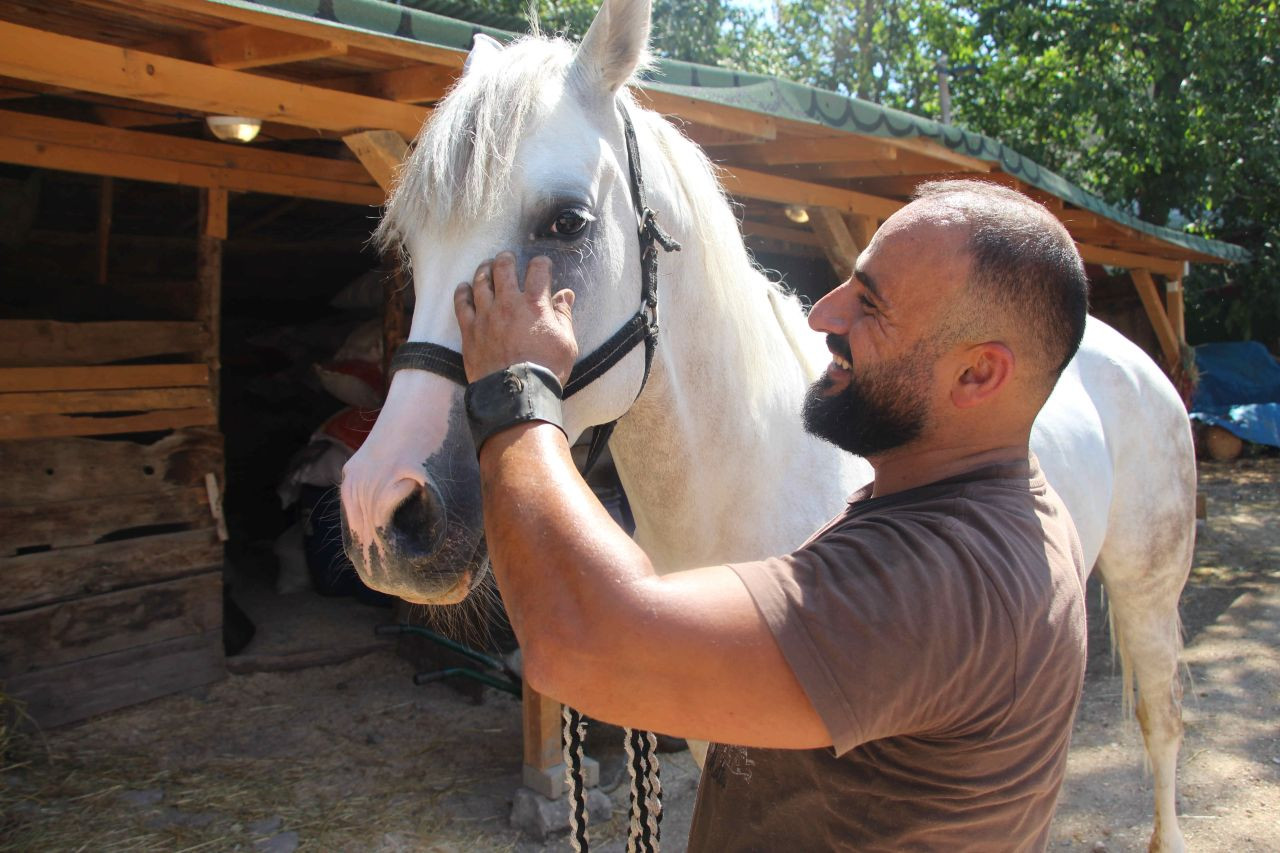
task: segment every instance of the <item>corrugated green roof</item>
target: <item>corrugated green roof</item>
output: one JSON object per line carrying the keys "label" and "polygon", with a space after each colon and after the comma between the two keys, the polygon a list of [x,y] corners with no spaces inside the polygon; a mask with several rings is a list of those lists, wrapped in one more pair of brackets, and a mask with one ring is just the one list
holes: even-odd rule
{"label": "corrugated green roof", "polygon": [[[985,161],[998,163],[1004,172],[1076,206],[1174,245],[1229,261],[1248,261],[1250,253],[1238,246],[1147,223],[1057,175],[992,138],[854,98],[781,79],[670,60],[660,60],[647,84],[659,90],[779,118],[872,136],[891,138],[916,137],[931,140],[949,149]],[[445,48],[469,50],[474,35],[482,31],[502,40],[511,38],[518,19],[507,21],[504,29],[427,10],[466,5],[446,0],[407,0],[418,8],[410,8],[381,0],[213,0],[223,4],[327,21],[334,25],[417,41]]]}

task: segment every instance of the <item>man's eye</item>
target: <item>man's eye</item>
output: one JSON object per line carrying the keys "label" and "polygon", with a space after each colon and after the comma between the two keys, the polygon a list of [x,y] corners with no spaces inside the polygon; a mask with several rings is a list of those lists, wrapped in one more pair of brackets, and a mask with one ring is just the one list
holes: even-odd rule
{"label": "man's eye", "polygon": [[561,237],[575,237],[582,233],[590,221],[594,221],[594,217],[582,209],[569,208],[559,212],[551,222],[547,233],[552,236]]}
{"label": "man's eye", "polygon": [[865,295],[859,295],[859,301],[864,308],[869,311],[875,311],[875,304]]}

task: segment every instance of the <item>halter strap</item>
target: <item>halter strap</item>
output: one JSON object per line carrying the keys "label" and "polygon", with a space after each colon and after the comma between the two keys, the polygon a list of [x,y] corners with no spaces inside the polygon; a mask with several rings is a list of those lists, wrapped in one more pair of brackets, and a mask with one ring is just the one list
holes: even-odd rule
{"label": "halter strap", "polygon": [[[626,107],[619,101],[617,107],[622,119],[633,207],[636,213],[641,267],[641,304],[639,310],[610,338],[575,364],[564,390],[564,397],[568,398],[605,374],[640,343],[644,344],[645,359],[641,385],[636,396],[637,400],[647,383],[651,371],[659,328],[657,255],[655,244],[668,252],[681,250],[681,246],[656,222],[656,214],[648,205],[635,132]],[[401,369],[418,369],[434,373],[464,387],[467,382],[461,353],[442,345],[424,342],[405,342],[398,349],[390,364],[390,375]],[[592,439],[583,473],[590,471],[605,448],[618,421],[594,426]]]}

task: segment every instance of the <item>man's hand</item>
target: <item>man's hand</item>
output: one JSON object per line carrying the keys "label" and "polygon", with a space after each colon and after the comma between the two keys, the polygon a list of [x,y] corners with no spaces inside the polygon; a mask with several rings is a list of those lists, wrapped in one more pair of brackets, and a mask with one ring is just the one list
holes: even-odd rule
{"label": "man's hand", "polygon": [[463,360],[468,381],[472,382],[517,363],[533,362],[549,369],[565,384],[579,353],[572,325],[573,292],[567,289],[551,294],[551,260],[546,257],[535,257],[528,264],[523,291],[518,286],[515,255],[504,252],[478,268],[471,284],[460,284],[454,294],[455,311],[461,331]]}

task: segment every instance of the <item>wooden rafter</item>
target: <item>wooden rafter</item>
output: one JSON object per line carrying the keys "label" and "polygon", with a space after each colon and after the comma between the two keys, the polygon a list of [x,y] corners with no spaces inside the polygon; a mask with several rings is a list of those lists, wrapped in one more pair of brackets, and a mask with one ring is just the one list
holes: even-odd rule
{"label": "wooden rafter", "polygon": [[902,176],[915,176],[918,181],[936,176],[955,177],[959,174],[989,175],[996,174],[994,164],[977,161],[986,168],[962,169],[952,164],[911,152],[895,148],[896,155],[893,159],[884,160],[820,163],[798,166],[794,168],[795,177],[822,180],[869,179]]}
{"label": "wooden rafter", "polygon": [[729,167],[721,176],[726,190],[735,195],[787,204],[830,207],[845,213],[858,214],[886,218],[904,206],[902,202],[820,184],[805,182],[766,173]]}
{"label": "wooden rafter", "polygon": [[393,131],[367,131],[344,137],[344,141],[360,161],[383,191],[389,194],[393,187],[400,169],[408,154],[408,147],[404,139]]}
{"label": "wooden rafter", "polygon": [[[284,15],[271,11],[254,9],[247,4],[239,5],[208,0],[136,0],[135,5],[142,8],[163,9],[195,14],[321,40],[332,40],[345,45],[350,49],[357,48],[377,55],[459,67],[465,63],[466,51],[439,47],[403,38],[392,37],[345,27],[335,27],[322,21],[298,15]],[[399,16],[402,11],[391,7],[385,14]]]}
{"label": "wooden rafter", "polygon": [[221,144],[0,111],[0,161],[84,173],[189,186],[265,193],[358,204],[380,204],[384,194],[372,184],[361,165],[328,159],[279,153]]}
{"label": "wooden rafter", "polygon": [[637,91],[637,98],[642,104],[664,115],[670,115],[699,124],[743,134],[748,137],[764,140],[775,140],[778,135],[778,122],[772,117],[746,110],[721,106],[696,99],[650,89]]}
{"label": "wooden rafter", "polygon": [[1181,354],[1180,340],[1167,315],[1150,270],[1141,268],[1130,269],[1130,275],[1155,332],[1168,367],[1172,369],[1179,365]]}
{"label": "wooden rafter", "polygon": [[1094,245],[1076,243],[1077,247],[1085,263],[1095,263],[1129,269],[1144,269],[1164,275],[1181,277],[1186,262],[1122,251]]}
{"label": "wooden rafter", "polygon": [[270,66],[346,54],[348,45],[334,40],[302,35],[251,25],[240,25],[205,33],[200,33],[187,38],[150,44],[140,49],[145,51],[236,70]]}
{"label": "wooden rafter", "polygon": [[0,57],[0,74],[27,80],[209,113],[251,116],[289,124],[333,130],[394,129],[410,137],[416,134],[429,112],[426,108],[234,71],[0,22],[0,42],[6,46]]}
{"label": "wooden rafter", "polygon": [[745,237],[755,237],[791,243],[798,245],[817,248],[821,248],[821,242],[817,235],[811,231],[755,220],[745,220],[742,224],[742,231]]}
{"label": "wooden rafter", "polygon": [[839,137],[795,139],[781,139],[765,143],[714,147],[708,153],[716,160],[726,160],[738,163],[757,165],[787,165],[836,162],[877,162],[897,160],[898,149],[875,140],[849,135]]}
{"label": "wooden rafter", "polygon": [[439,101],[457,78],[458,72],[457,68],[435,65],[416,65],[409,67],[327,80],[319,84],[328,88],[407,103],[427,103]]}
{"label": "wooden rafter", "polygon": [[865,247],[857,242],[840,212],[834,209],[825,207],[813,207],[809,209],[810,223],[832,267],[842,281],[848,279],[852,274],[857,257]]}

